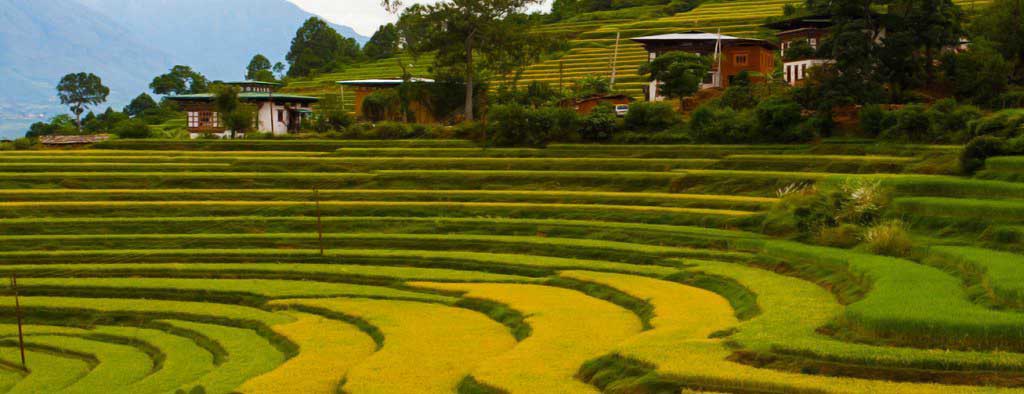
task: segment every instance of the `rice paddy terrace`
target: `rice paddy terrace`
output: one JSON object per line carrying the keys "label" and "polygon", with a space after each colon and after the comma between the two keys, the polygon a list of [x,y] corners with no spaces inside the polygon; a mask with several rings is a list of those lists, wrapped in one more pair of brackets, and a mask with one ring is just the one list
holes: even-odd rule
{"label": "rice paddy terrace", "polygon": [[[0,324],[0,391],[14,393],[168,393],[202,386],[207,393],[494,393],[681,392],[766,393],[1024,393],[1024,202],[1024,162],[1016,158],[995,159],[977,179],[931,174],[958,155],[958,148],[826,144],[815,146],[605,146],[555,145],[545,149],[480,149],[461,141],[108,141],[90,150],[0,152],[0,274],[17,274],[29,371],[21,371],[13,294],[4,291]],[[777,190],[793,184],[825,184],[875,178],[894,191],[892,214],[912,224],[920,261],[779,240],[761,234],[757,228],[778,200]]]}

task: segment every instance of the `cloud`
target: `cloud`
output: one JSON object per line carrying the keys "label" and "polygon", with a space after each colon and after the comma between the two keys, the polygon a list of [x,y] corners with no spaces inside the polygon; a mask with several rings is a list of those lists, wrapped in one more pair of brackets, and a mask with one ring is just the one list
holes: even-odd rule
{"label": "cloud", "polygon": [[[288,0],[309,12],[319,15],[331,22],[352,27],[359,33],[366,36],[371,36],[380,25],[395,21],[398,16],[387,13],[380,5],[380,0]],[[435,3],[440,0],[406,0],[406,4],[415,3],[426,4]],[[545,0],[544,6],[534,8],[545,10],[549,9],[550,0]]]}

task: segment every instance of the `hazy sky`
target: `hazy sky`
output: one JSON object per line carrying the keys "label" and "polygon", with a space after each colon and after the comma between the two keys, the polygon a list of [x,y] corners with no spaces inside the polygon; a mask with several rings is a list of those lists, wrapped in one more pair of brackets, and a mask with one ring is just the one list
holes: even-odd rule
{"label": "hazy sky", "polygon": [[[309,12],[323,16],[331,22],[352,27],[362,35],[371,36],[381,24],[394,21],[397,17],[388,13],[380,7],[380,0],[289,0]],[[405,0],[405,4],[418,3],[434,3],[440,0]],[[536,9],[548,9],[552,0],[544,0],[545,5]]]}

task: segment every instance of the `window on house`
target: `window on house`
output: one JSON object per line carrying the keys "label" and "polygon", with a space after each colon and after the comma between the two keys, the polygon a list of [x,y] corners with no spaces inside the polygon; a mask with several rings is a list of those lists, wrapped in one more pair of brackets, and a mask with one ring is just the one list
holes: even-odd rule
{"label": "window on house", "polygon": [[809,43],[811,47],[816,49],[817,47],[818,42],[817,38],[810,38],[809,41]]}
{"label": "window on house", "polygon": [[278,122],[284,122],[284,110],[278,110]]}
{"label": "window on house", "polygon": [[191,128],[198,128],[199,126],[199,121],[198,112],[193,111],[189,111],[188,114],[188,127]]}
{"label": "window on house", "polygon": [[734,56],[734,63],[737,65],[747,65],[748,63],[748,56],[745,54],[739,54]]}

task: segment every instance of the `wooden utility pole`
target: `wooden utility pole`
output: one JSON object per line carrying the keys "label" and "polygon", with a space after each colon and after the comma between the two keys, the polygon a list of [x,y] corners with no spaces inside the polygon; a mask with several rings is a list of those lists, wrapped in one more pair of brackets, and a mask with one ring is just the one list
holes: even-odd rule
{"label": "wooden utility pole", "polygon": [[318,189],[314,187],[314,191],[316,206],[317,224],[318,238],[320,253],[321,257],[324,255],[323,234],[321,215],[320,203],[320,199]]}
{"label": "wooden utility pole", "polygon": [[19,344],[22,369],[28,372],[25,356],[25,350],[23,337],[22,314],[20,307],[20,302],[17,287],[17,282],[16,273],[11,273],[11,285],[14,295],[16,310],[16,315],[18,327]]}
{"label": "wooden utility pole", "polygon": [[617,74],[617,61],[618,57],[621,34],[620,32],[617,32],[614,50],[611,66],[612,70],[611,71],[610,87],[609,87],[611,91],[615,91],[614,90]]}

